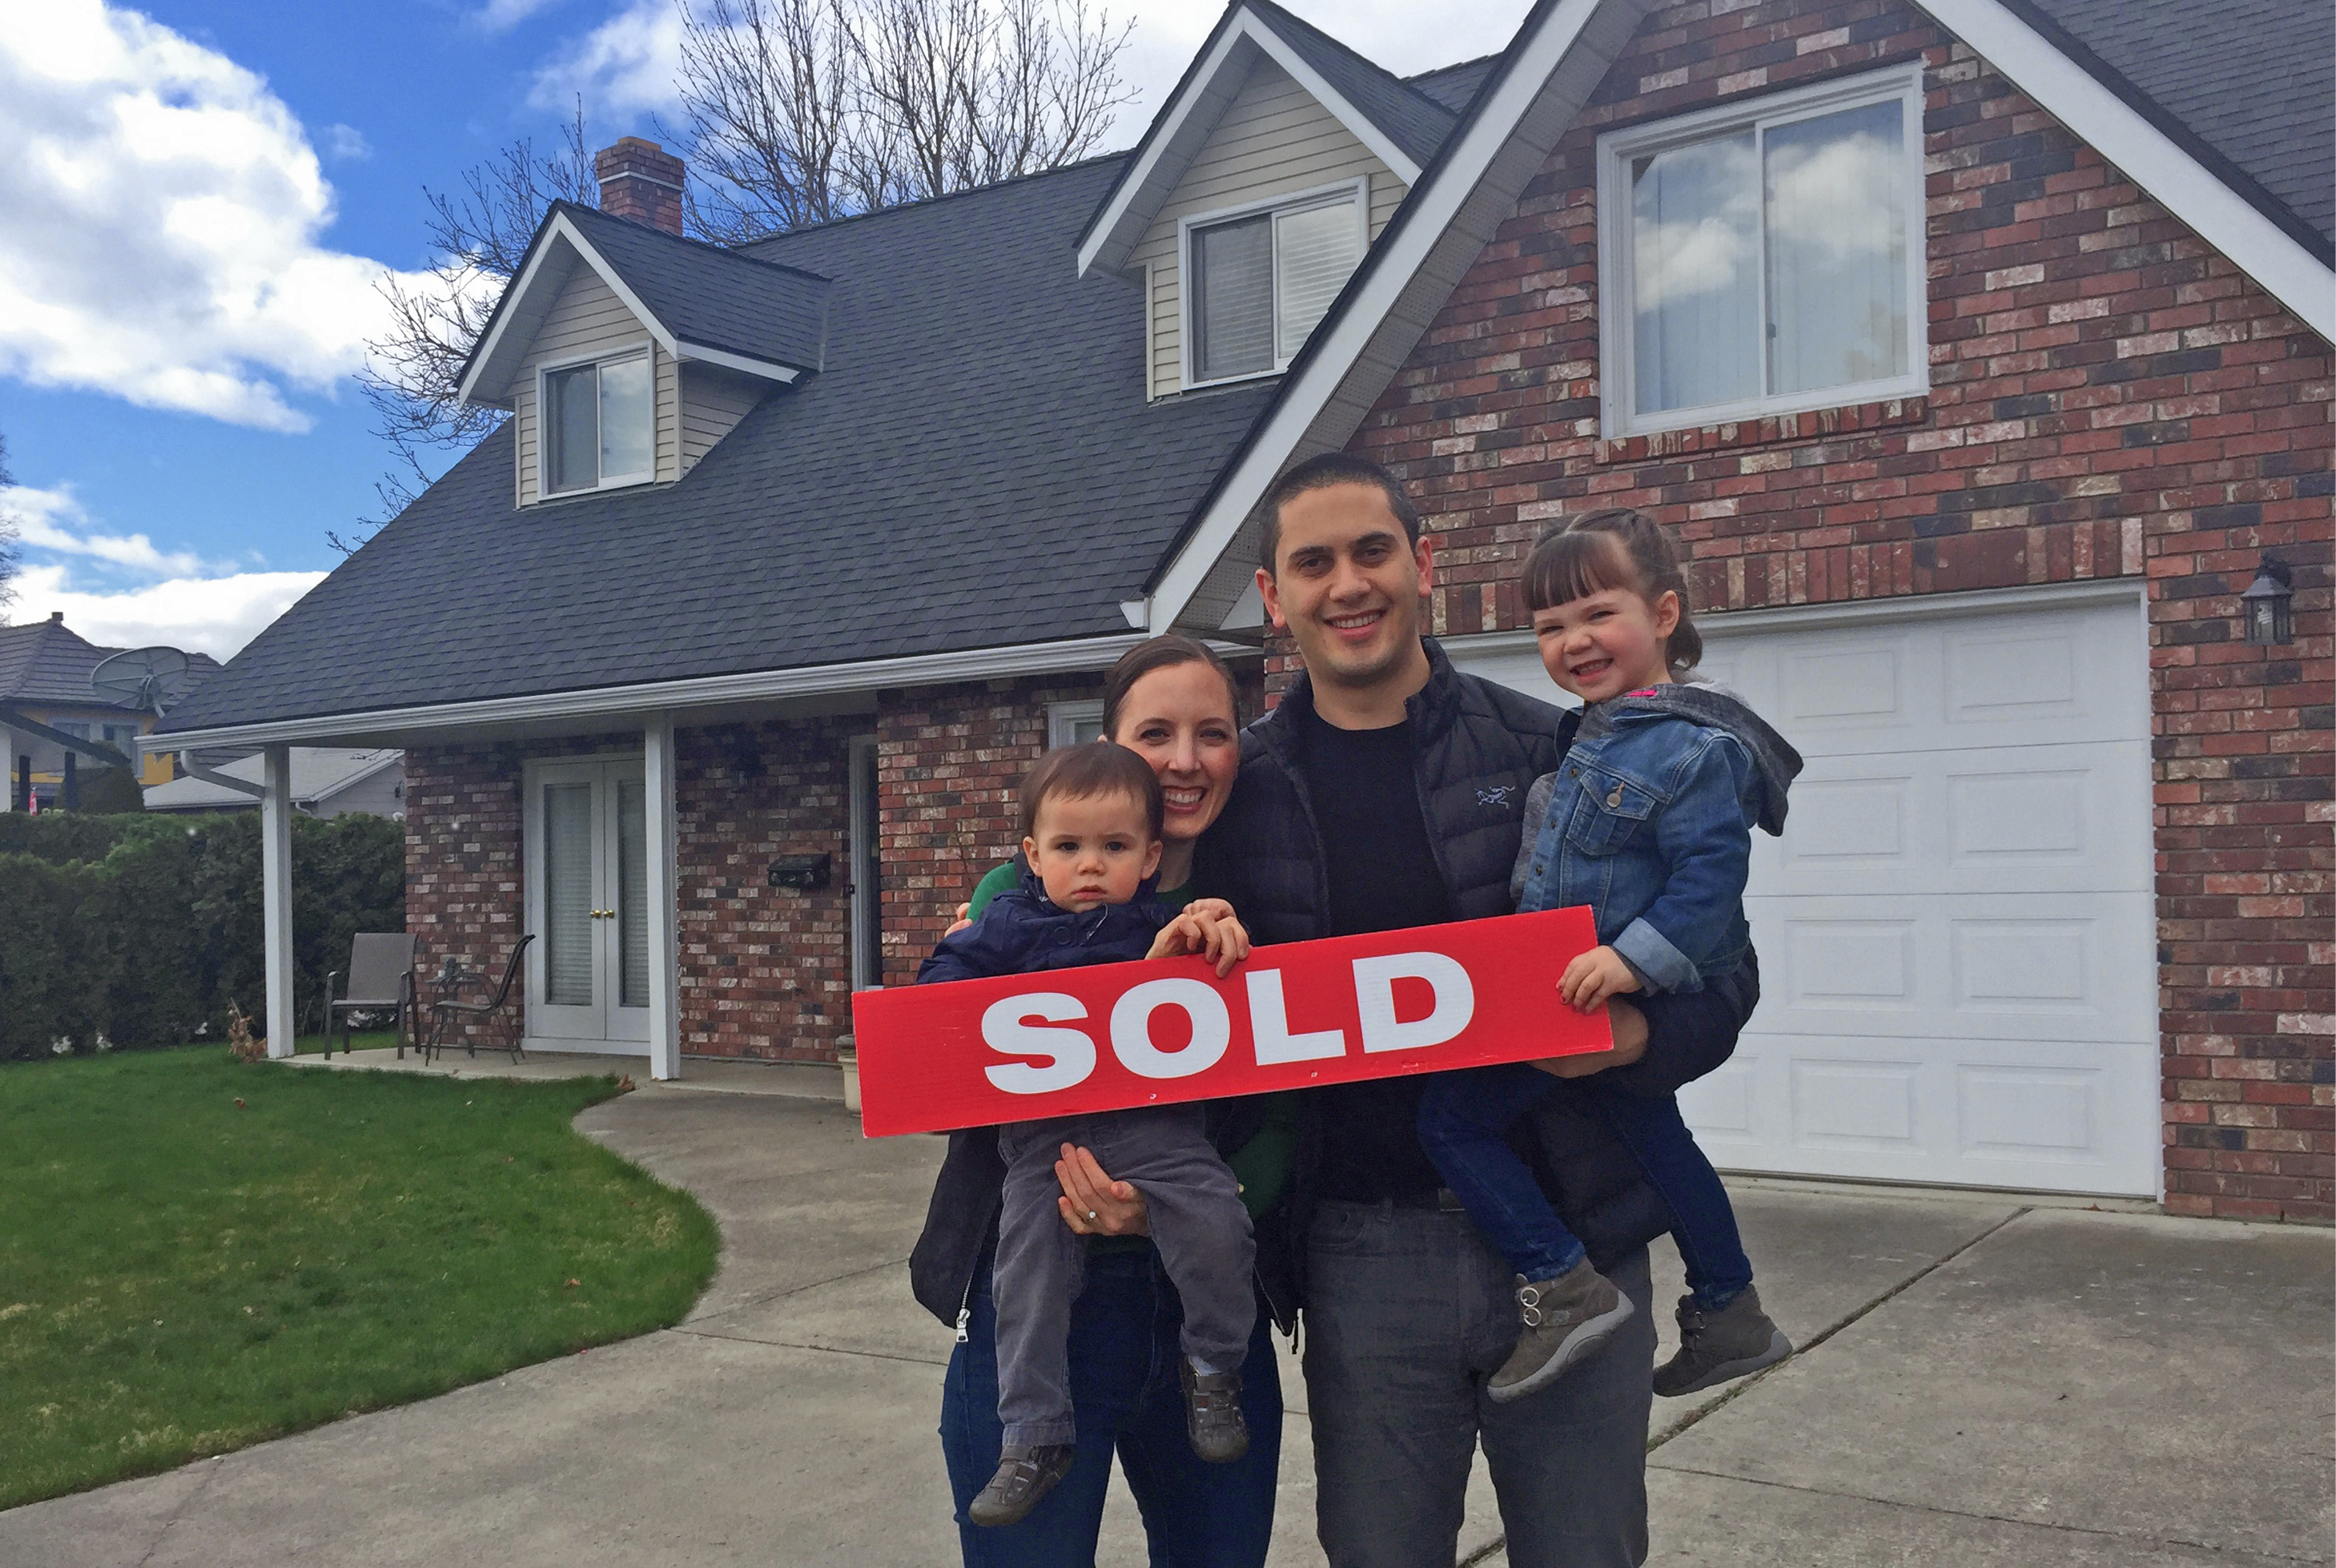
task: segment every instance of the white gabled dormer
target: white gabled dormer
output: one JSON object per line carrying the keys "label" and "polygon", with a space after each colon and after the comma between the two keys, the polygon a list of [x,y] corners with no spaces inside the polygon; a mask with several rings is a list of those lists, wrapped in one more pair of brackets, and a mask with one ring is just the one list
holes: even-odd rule
{"label": "white gabled dormer", "polygon": [[515,500],[522,505],[682,479],[770,390],[818,368],[823,328],[825,279],[680,238],[680,162],[650,143],[629,137],[599,155],[602,210],[555,202],[473,351],[460,388],[463,401],[509,409],[514,416]]}
{"label": "white gabled dormer", "polygon": [[1142,278],[1146,291],[1148,395],[1154,398],[1280,373],[1297,355],[1454,123],[1452,112],[1277,7],[1250,0],[1230,10],[1140,145],[1080,242],[1079,268]]}

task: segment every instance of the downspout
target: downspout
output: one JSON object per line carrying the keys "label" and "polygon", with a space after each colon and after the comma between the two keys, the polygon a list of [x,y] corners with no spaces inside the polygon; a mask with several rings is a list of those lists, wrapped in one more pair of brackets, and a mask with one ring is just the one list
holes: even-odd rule
{"label": "downspout", "polygon": [[268,792],[265,786],[230,776],[198,763],[192,751],[181,750],[177,755],[180,767],[188,775],[207,783],[253,797],[265,799]]}

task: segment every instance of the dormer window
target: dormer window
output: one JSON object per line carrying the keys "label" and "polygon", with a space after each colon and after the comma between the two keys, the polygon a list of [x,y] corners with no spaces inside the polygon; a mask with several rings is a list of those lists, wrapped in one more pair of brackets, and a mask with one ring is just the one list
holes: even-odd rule
{"label": "dormer window", "polygon": [[646,347],[618,355],[583,363],[544,367],[540,372],[543,444],[541,492],[547,495],[570,493],[647,482],[654,477],[655,410],[649,355]]}
{"label": "dormer window", "polygon": [[1191,387],[1279,372],[1290,364],[1359,263],[1367,244],[1368,180],[1357,180],[1249,207],[1191,217],[1182,222],[1185,276],[1192,280],[1186,301],[1184,385]]}

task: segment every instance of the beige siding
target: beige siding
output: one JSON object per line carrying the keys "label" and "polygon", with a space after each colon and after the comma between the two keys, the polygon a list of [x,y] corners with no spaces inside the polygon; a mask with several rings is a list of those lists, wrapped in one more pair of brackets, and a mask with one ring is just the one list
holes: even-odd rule
{"label": "beige siding", "polygon": [[[537,373],[545,365],[580,359],[638,346],[648,338],[648,331],[589,266],[579,264],[561,288],[531,344],[512,388],[518,469],[517,497],[522,506],[538,500],[540,423],[536,405]],[[656,476],[662,482],[679,477],[678,382],[673,360],[653,346],[657,430],[656,435]]]}
{"label": "beige siding", "polygon": [[682,370],[680,411],[681,471],[685,474],[752,409],[769,386],[765,382],[701,364],[691,364]]}
{"label": "beige siding", "polygon": [[1132,255],[1131,267],[1144,269],[1151,308],[1152,395],[1168,395],[1181,389],[1181,283],[1178,242],[1180,219],[1363,176],[1369,178],[1368,234],[1376,240],[1407,189],[1342,123],[1272,61],[1260,61]]}

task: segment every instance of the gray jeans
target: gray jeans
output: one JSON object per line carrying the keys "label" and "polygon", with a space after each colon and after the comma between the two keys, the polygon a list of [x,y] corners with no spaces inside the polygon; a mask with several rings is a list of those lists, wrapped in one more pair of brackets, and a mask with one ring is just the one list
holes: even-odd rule
{"label": "gray jeans", "polygon": [[1315,1445],[1319,1539],[1334,1568],[1415,1568],[1454,1563],[1473,1454],[1481,1437],[1506,1534],[1506,1562],[1517,1568],[1637,1568],[1648,1553],[1644,1454],[1656,1339],[1647,1253],[1638,1249],[1605,1273],[1640,1309],[1604,1349],[1547,1389],[1508,1405],[1490,1402],[1484,1384],[1513,1350],[1519,1326],[1511,1271],[1462,1212],[1324,1202],[1310,1229],[1304,1366]]}
{"label": "gray jeans", "polygon": [[1202,1106],[1186,1105],[1008,1125],[999,1130],[999,1154],[1007,1165],[993,1273],[999,1414],[1006,1445],[1068,1444],[1076,1436],[1066,1351],[1071,1306],[1083,1287],[1086,1239],[1067,1229],[1057,1208],[1062,1188],[1052,1168],[1064,1143],[1089,1148],[1110,1177],[1136,1185],[1144,1201],[1150,1237],[1183,1305],[1182,1352],[1203,1372],[1237,1372],[1247,1357],[1256,1315],[1253,1238],[1236,1179],[1204,1135]]}

